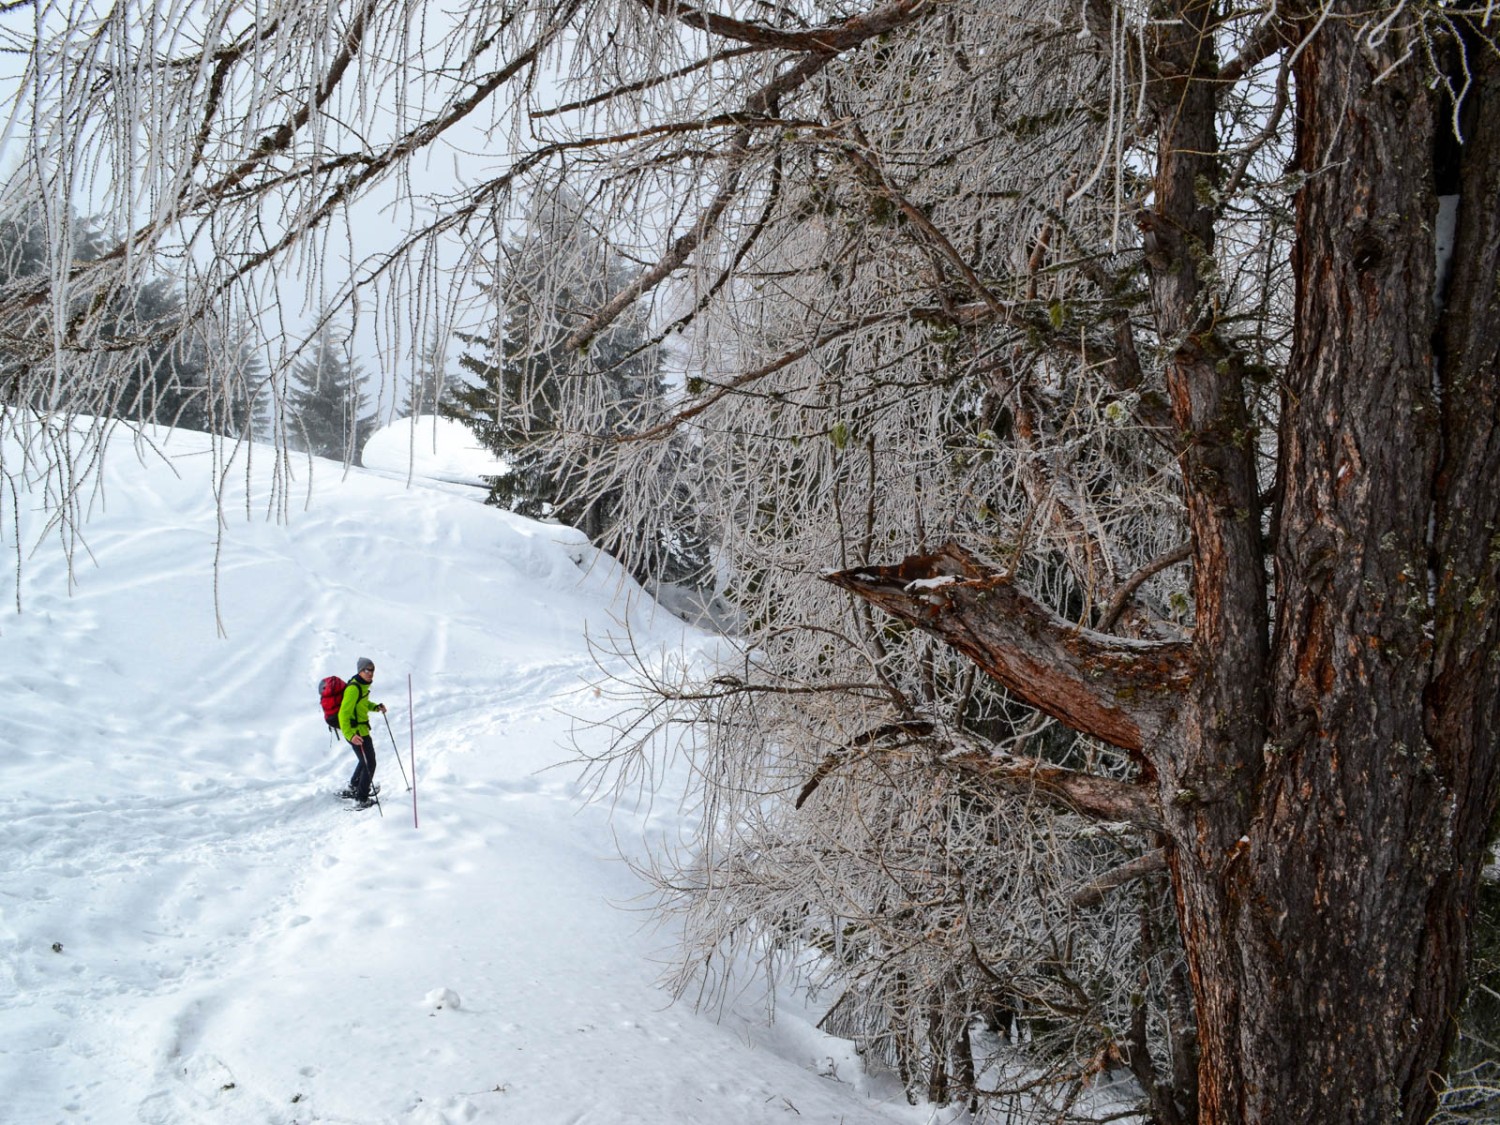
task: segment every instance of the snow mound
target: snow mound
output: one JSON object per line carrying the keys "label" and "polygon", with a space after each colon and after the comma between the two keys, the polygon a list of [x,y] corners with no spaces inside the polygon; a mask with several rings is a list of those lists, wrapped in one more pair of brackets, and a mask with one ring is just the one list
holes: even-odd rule
{"label": "snow mound", "polygon": [[449,988],[439,988],[428,992],[424,998],[424,1005],[434,1010],[448,1009],[453,1010],[460,1010],[462,1006],[461,999],[457,992]]}
{"label": "snow mound", "polygon": [[364,468],[403,479],[434,481],[489,488],[489,478],[506,475],[510,468],[483,447],[469,429],[457,420],[429,415],[423,415],[400,420],[373,433],[362,449],[361,457]]}

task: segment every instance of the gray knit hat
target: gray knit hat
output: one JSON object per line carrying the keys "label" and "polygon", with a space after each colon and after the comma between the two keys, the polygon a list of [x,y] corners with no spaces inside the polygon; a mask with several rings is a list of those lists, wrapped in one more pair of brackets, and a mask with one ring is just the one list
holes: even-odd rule
{"label": "gray knit hat", "polygon": [[363,672],[367,670],[373,671],[375,667],[373,661],[366,657],[360,657],[357,662],[357,672]]}

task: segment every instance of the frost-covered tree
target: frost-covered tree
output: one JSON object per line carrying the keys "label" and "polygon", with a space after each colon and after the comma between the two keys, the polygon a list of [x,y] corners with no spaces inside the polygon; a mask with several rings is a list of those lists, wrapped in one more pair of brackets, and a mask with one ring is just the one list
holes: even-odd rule
{"label": "frost-covered tree", "polygon": [[220,395],[214,396],[213,403],[221,408],[227,421],[226,433],[235,437],[245,437],[263,441],[271,441],[271,419],[275,395],[266,377],[266,365],[262,357],[251,351],[248,342],[240,346],[241,364],[236,381]]}
{"label": "frost-covered tree", "polygon": [[[672,441],[658,472],[667,483],[660,494],[664,502],[641,507],[623,504],[628,483],[618,478],[623,464],[615,438],[659,413],[666,394],[660,346],[652,339],[644,311],[626,311],[593,339],[583,354],[565,343],[587,314],[632,286],[637,270],[611,253],[593,214],[565,189],[532,199],[516,234],[498,239],[492,273],[483,282],[498,315],[486,335],[465,334],[468,349],[459,361],[473,382],[453,392],[454,411],[487,447],[510,466],[509,473],[493,480],[490,502],[533,518],[553,518],[579,528],[599,545],[617,550],[638,566],[639,576],[676,581],[699,579],[707,567],[707,549],[677,463],[689,455],[682,437]],[[571,424],[577,418],[588,418],[585,428]]]}
{"label": "frost-covered tree", "polygon": [[[63,318],[94,314],[100,325],[94,365],[113,368],[109,414],[140,421],[177,423],[193,429],[203,429],[202,340],[183,330],[180,295],[162,278],[149,278],[135,286],[104,293],[81,290],[63,307]],[[48,303],[18,304],[9,310],[0,339],[0,363],[6,372],[7,399],[43,408],[50,406],[75,407],[71,383],[29,377],[34,367],[44,372],[54,366],[49,347],[36,345],[54,329],[58,306]],[[48,214],[32,200],[6,209],[0,220],[0,286],[21,292],[44,281],[50,267]],[[104,253],[109,239],[93,225],[70,217],[61,226],[73,234],[68,253],[74,261],[91,262]]]}
{"label": "frost-covered tree", "polygon": [[445,343],[439,338],[430,339],[419,355],[417,366],[405,388],[397,416],[407,418],[422,415],[452,416],[455,406],[455,395],[461,390],[462,381],[450,368]]}
{"label": "frost-covered tree", "polygon": [[313,454],[360,466],[362,445],[375,428],[376,420],[370,406],[359,366],[349,359],[340,343],[328,332],[323,332],[311,356],[293,366],[291,374],[293,384],[286,397],[293,446]]}
{"label": "frost-covered tree", "polygon": [[[144,278],[133,288],[120,288],[106,295],[79,290],[67,306],[69,316],[98,315],[100,328],[92,363],[108,373],[109,398],[77,402],[75,381],[36,378],[56,361],[44,342],[57,305],[19,302],[0,323],[0,401],[22,401],[37,409],[61,408],[83,414],[99,408],[112,417],[233,435],[241,433],[256,385],[256,360],[240,333],[240,343],[228,346],[208,339],[209,325],[186,323],[184,295],[162,278]],[[49,267],[48,218],[43,209],[30,201],[0,216],[0,292],[9,287],[22,292],[44,280]],[[104,253],[110,241],[93,224],[77,221],[70,252],[72,261],[91,262]],[[236,361],[220,373],[218,388],[207,386],[215,356],[227,353]]]}
{"label": "frost-covered tree", "polygon": [[[18,289],[42,276],[48,265],[49,249],[46,236],[34,208],[13,207],[0,214],[0,292]],[[0,402],[15,403],[21,398],[23,386],[30,388],[36,381],[28,377],[26,369],[32,358],[27,353],[36,351],[39,359],[42,350],[28,346],[41,332],[38,314],[8,302],[0,319]],[[86,250],[79,256],[90,257]]]}
{"label": "frost-covered tree", "polygon": [[[495,253],[522,200],[570,191],[589,206],[606,260],[629,263],[629,284],[584,309],[539,299],[534,317],[566,326],[558,353],[582,377],[597,341],[632,318],[673,352],[685,379],[620,427],[602,395],[574,394],[547,430],[592,454],[586,493],[647,511],[681,486],[706,503],[745,626],[740,663],[667,676],[618,747],[625,774],[674,730],[686,734],[702,783],[701,834],[658,872],[668,902],[683,911],[698,987],[741,953],[798,958],[836,1002],[829,1021],[890,1059],[916,1095],[969,1098],[998,1113],[1071,1121],[1120,1113],[1122,1096],[1157,1122],[1422,1122],[1438,1108],[1453,1059],[1481,877],[1500,793],[1500,489],[1500,297],[1500,63],[1492,14],[1481,4],[908,0],[669,3],[492,0],[431,20],[419,0],[203,8],[174,21],[133,0],[101,13],[81,2],[52,9],[23,84],[12,197],[48,200],[48,268],[0,295],[0,322],[49,360],[27,366],[19,401],[111,402],[130,367],[109,349],[107,296],[171,263],[193,321],[232,323],[299,282],[367,309],[409,350],[435,325],[482,335],[494,329]],[[128,239],[75,261],[65,218],[82,194],[111,203]],[[404,177],[412,161],[446,149],[481,153],[446,192]],[[678,434],[690,438],[684,472],[667,472]],[[1454,1088],[1453,1113],[1487,1113]]]}
{"label": "frost-covered tree", "polygon": [[121,308],[112,327],[114,338],[135,336],[147,342],[138,350],[134,368],[122,383],[121,413],[124,418],[203,431],[210,429],[210,407],[207,386],[207,343],[198,333],[178,331],[184,300],[163,280],[144,283]]}

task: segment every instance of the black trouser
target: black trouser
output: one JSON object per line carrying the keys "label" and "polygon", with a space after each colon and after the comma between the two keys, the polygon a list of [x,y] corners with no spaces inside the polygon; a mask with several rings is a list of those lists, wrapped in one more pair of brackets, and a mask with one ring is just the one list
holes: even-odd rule
{"label": "black trouser", "polygon": [[357,758],[357,764],[350,778],[350,788],[358,801],[368,800],[376,769],[376,756],[373,746],[373,740],[369,732],[362,735],[363,746],[357,745],[351,739],[349,743]]}

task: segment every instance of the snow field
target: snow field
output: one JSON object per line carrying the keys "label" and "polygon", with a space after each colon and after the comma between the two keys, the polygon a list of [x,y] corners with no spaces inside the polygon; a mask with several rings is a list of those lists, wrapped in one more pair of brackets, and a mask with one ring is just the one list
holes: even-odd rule
{"label": "snow field", "polygon": [[[225,479],[221,546],[204,438],[181,432],[143,461],[117,437],[74,569],[55,548],[26,556],[19,581],[23,612],[0,621],[0,1122],[128,1123],[441,1123],[910,1122],[934,1120],[880,1083],[861,1078],[849,1047],[814,1030],[817,1013],[784,1004],[774,1026],[751,996],[717,1020],[671,1001],[655,982],[670,938],[638,910],[642,886],[618,853],[639,854],[649,833],[674,831],[673,794],[661,793],[648,812],[586,804],[566,748],[574,715],[602,717],[607,705],[585,687],[597,674],[587,641],[629,624],[640,647],[697,645],[577,533],[484,508],[451,470],[407,483],[405,448],[397,471],[297,461],[286,522],[266,517],[272,459],[262,449]],[[362,654],[378,665],[373,697],[388,704],[394,741],[408,754],[407,674],[413,681],[420,829],[383,721],[374,726],[384,815],[336,800],[354,757],[324,729],[314,700],[321,675],[349,675]],[[0,548],[35,542],[45,515],[23,494],[19,512],[0,511]]]}

